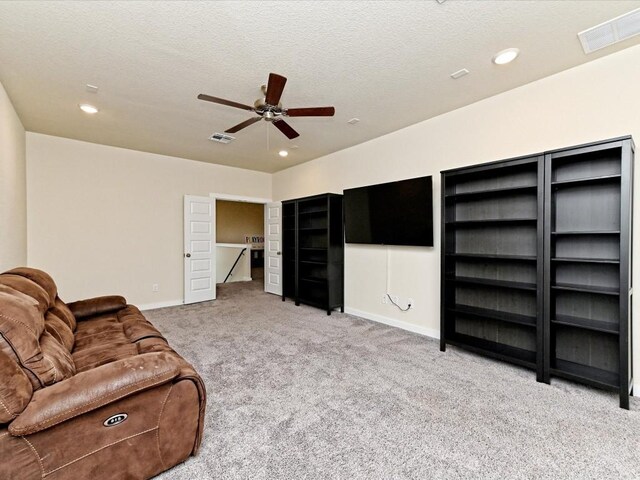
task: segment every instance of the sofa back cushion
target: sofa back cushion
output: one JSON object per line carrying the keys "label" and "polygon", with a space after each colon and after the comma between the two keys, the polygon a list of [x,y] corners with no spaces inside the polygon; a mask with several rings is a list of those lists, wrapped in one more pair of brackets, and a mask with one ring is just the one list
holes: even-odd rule
{"label": "sofa back cushion", "polygon": [[0,274],[0,285],[10,288],[34,300],[34,304],[42,315],[47,311],[50,305],[50,298],[47,292],[41,286],[25,277],[5,272],[7,273]]}
{"label": "sofa back cushion", "polygon": [[68,324],[66,323],[50,309],[45,315],[45,331],[54,337],[65,348],[68,354],[72,351],[74,344],[74,335]]}
{"label": "sofa back cushion", "polygon": [[32,385],[27,376],[16,362],[4,352],[0,350],[0,381],[0,424],[8,423],[15,418],[25,409],[31,398],[33,392]]}
{"label": "sofa back cushion", "polygon": [[19,267],[8,271],[6,274],[19,276],[27,279],[41,287],[46,292],[49,299],[49,303],[47,307],[52,307],[57,296],[57,287],[52,277],[44,271],[33,268],[25,267]]}
{"label": "sofa back cushion", "polygon": [[75,332],[77,327],[76,319],[75,317],[67,305],[58,297],[56,297],[54,305],[50,307],[49,311],[59,318],[63,320],[69,327],[72,332]]}
{"label": "sofa back cushion", "polygon": [[[49,331],[54,330],[64,342],[65,335],[64,328],[69,328],[60,321],[54,321],[52,329],[46,332],[44,313],[40,308],[40,300],[6,286],[0,282],[0,349],[11,358],[18,363],[31,382],[34,391],[43,387],[72,376],[75,372],[75,367],[68,349]],[[0,280],[16,276],[1,274]],[[48,293],[43,291],[48,298]]]}

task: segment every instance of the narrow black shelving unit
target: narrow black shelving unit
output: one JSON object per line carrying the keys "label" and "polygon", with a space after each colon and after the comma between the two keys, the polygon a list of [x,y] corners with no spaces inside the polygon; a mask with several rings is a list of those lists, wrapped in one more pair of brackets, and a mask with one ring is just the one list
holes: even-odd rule
{"label": "narrow black shelving unit", "polygon": [[329,315],[333,309],[340,308],[344,312],[344,238],[342,204],[342,196],[337,194],[323,194],[283,202],[283,301],[287,298],[293,299],[297,305],[301,303],[325,309]]}
{"label": "narrow black shelving unit", "polygon": [[542,364],[542,303],[543,273],[542,268],[543,156],[538,155],[443,172],[442,177],[442,307],[441,350],[449,344],[537,370],[539,379],[543,379]]}
{"label": "narrow black shelving unit", "polygon": [[546,265],[545,318],[549,318],[545,343],[545,382],[556,376],[619,392],[621,407],[628,408],[632,381],[631,354],[631,212],[633,165],[633,143],[629,137],[616,140],[549,152],[545,156],[545,232]]}
{"label": "narrow black shelving unit", "polygon": [[632,385],[631,330],[631,214],[634,146],[630,136],[513,159],[451,170],[442,172],[441,351],[449,344],[536,370],[538,381],[549,383],[553,376],[619,392],[621,407],[628,408]]}

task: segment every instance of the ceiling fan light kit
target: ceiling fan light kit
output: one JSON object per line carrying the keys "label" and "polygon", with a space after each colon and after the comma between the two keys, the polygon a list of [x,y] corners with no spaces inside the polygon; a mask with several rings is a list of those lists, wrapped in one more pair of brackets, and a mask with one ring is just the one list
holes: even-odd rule
{"label": "ceiling fan light kit", "polygon": [[251,106],[220,98],[202,94],[198,95],[198,99],[255,112],[258,116],[246,120],[226,130],[225,133],[235,133],[263,119],[271,123],[286,136],[290,139],[300,136],[282,117],[334,116],[335,112],[334,107],[313,107],[284,109],[280,101],[287,79],[280,75],[271,72],[269,76],[268,84],[261,87],[264,94],[264,98],[256,100],[253,107]]}

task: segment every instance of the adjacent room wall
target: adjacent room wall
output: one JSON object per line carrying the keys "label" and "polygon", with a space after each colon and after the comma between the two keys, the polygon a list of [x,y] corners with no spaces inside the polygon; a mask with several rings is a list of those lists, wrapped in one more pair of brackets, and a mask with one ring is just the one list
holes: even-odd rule
{"label": "adjacent room wall", "polygon": [[264,205],[253,203],[217,200],[216,205],[216,241],[219,243],[245,243],[245,235],[258,235],[262,236],[264,232]]}
{"label": "adjacent room wall", "polygon": [[[183,300],[183,194],[208,196],[211,192],[267,198],[271,198],[271,178],[269,174],[38,134],[27,132],[28,238],[29,265],[47,270],[58,283],[61,297],[67,301],[104,294],[123,294],[129,302],[141,306],[176,303]],[[158,284],[159,292],[152,292],[152,284]]]}
{"label": "adjacent room wall", "polygon": [[240,282],[252,280],[251,262],[251,251],[247,249],[240,257],[237,263],[235,263],[242,251],[242,248],[233,248],[226,246],[216,246],[216,284],[225,283],[225,279],[234,265],[233,270],[226,283]]}
{"label": "adjacent room wall", "polygon": [[27,224],[25,130],[2,84],[0,84],[0,272],[18,266],[27,265]]}
{"label": "adjacent room wall", "polygon": [[[388,247],[347,245],[345,263],[345,293],[347,310],[360,315],[398,325],[433,336],[439,337],[440,271],[440,170],[497,160],[630,134],[640,146],[640,45],[549,77],[365,143],[274,174],[273,187],[274,199],[279,200],[325,192],[341,192],[346,188],[427,175],[434,175],[435,248]],[[416,307],[405,313],[382,301],[389,276],[389,292],[404,299],[413,297]],[[635,211],[634,248],[640,252],[640,195],[635,195]],[[458,81],[461,89],[470,88],[474,73]],[[637,285],[640,271],[639,255],[634,255],[634,278]],[[640,372],[640,353],[634,356],[636,372]],[[640,169],[636,169],[636,187],[640,187]],[[636,332],[636,350],[640,349],[640,335]],[[509,75],[509,67],[505,66],[503,75]],[[362,119],[362,124],[376,119]],[[524,55],[516,61],[526,62]],[[634,310],[640,300],[635,299]]]}

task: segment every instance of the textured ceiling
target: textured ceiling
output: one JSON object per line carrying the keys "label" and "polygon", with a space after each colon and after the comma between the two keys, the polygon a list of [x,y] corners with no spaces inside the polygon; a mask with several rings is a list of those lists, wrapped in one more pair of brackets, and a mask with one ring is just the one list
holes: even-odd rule
{"label": "textured ceiling", "polygon": [[[580,31],[639,7],[640,1],[530,1],[426,0],[422,1],[258,2],[0,2],[0,78],[27,130],[110,145],[269,172],[273,172],[345,148],[616,51],[640,43],[640,36],[586,56],[576,35]],[[237,133],[235,141],[227,145],[213,143],[207,138],[252,116],[250,112],[196,100],[199,92],[250,104],[260,96],[259,88],[271,71],[289,77],[282,100],[284,107],[335,105],[337,114],[332,118],[294,118],[287,120],[301,135],[290,141],[265,121]],[[492,65],[492,55],[508,46],[521,48],[521,57],[506,67]],[[80,102],[98,105],[100,114],[90,117],[77,109]],[[454,81],[448,74],[466,67],[472,74]],[[85,83],[100,86],[97,94],[87,93]],[[290,149],[290,156],[283,159],[276,154],[281,147]],[[346,123],[354,116],[362,121],[355,126]]]}

